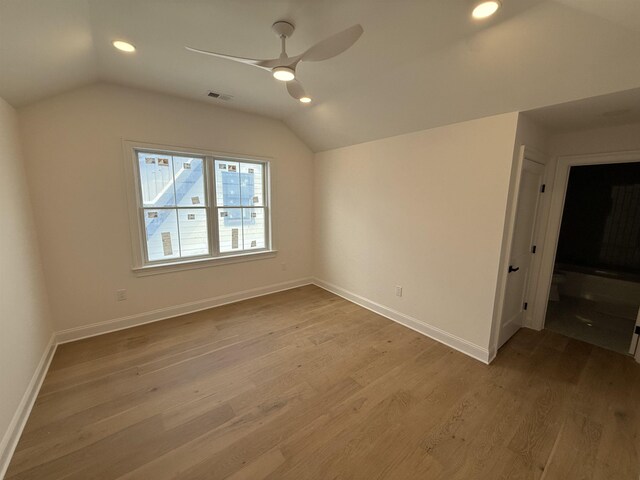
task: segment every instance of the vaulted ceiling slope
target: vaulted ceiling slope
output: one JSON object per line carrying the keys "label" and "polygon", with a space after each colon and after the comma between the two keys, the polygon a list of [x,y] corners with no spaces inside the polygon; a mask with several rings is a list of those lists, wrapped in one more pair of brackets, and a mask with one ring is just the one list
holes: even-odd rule
{"label": "vaulted ceiling slope", "polygon": [[[174,1],[123,0],[0,0],[0,95],[16,107],[95,81],[108,81],[187,97],[214,104],[222,102],[205,97],[208,89],[234,96],[220,105],[283,119],[315,152],[498,113],[523,110],[640,87],[640,2],[636,0],[503,0],[503,8],[491,19],[479,23],[470,19],[472,0],[246,0]],[[279,44],[269,27],[277,19],[287,19],[298,27],[288,43],[289,53],[296,54],[322,38],[359,22],[366,32],[354,47],[336,58],[324,62],[301,64],[297,73],[315,102],[305,106],[291,99],[282,84],[260,69],[185,51],[184,45],[255,58],[271,58],[279,55]],[[110,45],[115,37],[131,41],[139,49],[133,56],[120,53]]]}

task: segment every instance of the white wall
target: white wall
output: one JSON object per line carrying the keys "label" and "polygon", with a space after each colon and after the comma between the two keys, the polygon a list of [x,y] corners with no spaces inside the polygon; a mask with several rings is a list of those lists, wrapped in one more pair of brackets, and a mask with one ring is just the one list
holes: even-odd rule
{"label": "white wall", "polygon": [[[494,322],[492,331],[491,354],[495,354],[498,348],[500,328],[502,322],[503,306],[511,252],[511,244],[513,236],[513,226],[516,220],[516,201],[524,156],[521,150],[526,147],[526,158],[545,165],[545,183],[549,185],[553,175],[553,166],[548,154],[549,144],[549,132],[540,125],[525,115],[519,113],[515,138],[513,156],[513,165],[509,185],[509,190],[505,220],[505,228],[503,234],[501,259],[499,270],[494,313]],[[550,206],[548,195],[542,197],[536,228],[536,243],[539,247],[539,254],[544,250],[544,237],[546,229],[546,221]],[[527,301],[531,298],[535,298],[537,293],[539,272],[541,267],[541,256],[537,255],[533,260],[530,271],[529,282],[526,293]],[[531,327],[533,323],[532,318],[536,306],[533,301],[532,306],[525,314],[523,321],[524,326]]]}
{"label": "white wall", "polygon": [[[517,121],[517,114],[513,113],[476,120],[323,152],[316,155],[315,170],[315,272],[319,279],[393,310],[488,351]],[[395,296],[395,285],[404,287],[403,297]]]}
{"label": "white wall", "polygon": [[49,312],[29,195],[27,189],[23,160],[19,144],[16,112],[4,100],[0,99],[0,204],[2,211],[2,233],[0,237],[0,478],[8,453],[7,448],[12,441],[20,408],[31,381],[50,341],[52,330],[49,319]]}
{"label": "white wall", "polygon": [[[41,242],[45,273],[56,329],[62,330],[178,305],[311,276],[312,262],[312,155],[308,148],[280,121],[182,99],[108,84],[98,84],[40,102],[19,111],[28,175]],[[131,251],[124,176],[122,139],[213,150],[240,154],[272,157],[272,200],[274,245],[280,251],[275,258],[137,278],[131,271]],[[117,303],[115,293],[116,289],[128,289],[128,300]]]}
{"label": "white wall", "polygon": [[515,148],[518,152],[521,145],[525,145],[545,154],[548,155],[550,147],[550,134],[548,130],[525,114],[519,114]]}
{"label": "white wall", "polygon": [[549,153],[555,156],[602,153],[636,150],[640,150],[640,124],[625,125],[606,127],[570,132],[551,134],[549,141]]}

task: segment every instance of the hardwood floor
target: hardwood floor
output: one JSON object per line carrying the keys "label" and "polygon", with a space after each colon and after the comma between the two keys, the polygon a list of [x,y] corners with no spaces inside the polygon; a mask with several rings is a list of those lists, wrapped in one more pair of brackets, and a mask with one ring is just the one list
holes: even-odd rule
{"label": "hardwood floor", "polygon": [[309,286],[64,345],[59,347],[6,475],[8,479],[317,479],[639,479],[640,366],[629,358],[552,333],[522,330],[507,344],[490,367],[316,287]]}

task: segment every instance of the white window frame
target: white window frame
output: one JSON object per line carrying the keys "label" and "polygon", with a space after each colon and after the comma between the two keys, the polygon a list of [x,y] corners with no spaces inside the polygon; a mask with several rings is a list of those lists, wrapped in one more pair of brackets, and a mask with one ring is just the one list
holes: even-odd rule
{"label": "white window frame", "polygon": [[[137,276],[150,275],[168,272],[269,258],[276,256],[277,251],[273,246],[271,215],[271,163],[269,158],[218,152],[197,148],[173,146],[134,141],[123,140],[124,160],[132,252],[132,269]],[[209,240],[209,255],[153,261],[148,261],[144,217],[144,211],[138,165],[138,152],[155,153],[198,157],[204,159],[205,203],[204,209],[207,213],[207,225]],[[265,223],[265,248],[246,251],[220,253],[219,248],[218,220],[217,216],[218,208],[225,208],[216,206],[215,164],[216,160],[262,164],[264,174],[264,205]]]}

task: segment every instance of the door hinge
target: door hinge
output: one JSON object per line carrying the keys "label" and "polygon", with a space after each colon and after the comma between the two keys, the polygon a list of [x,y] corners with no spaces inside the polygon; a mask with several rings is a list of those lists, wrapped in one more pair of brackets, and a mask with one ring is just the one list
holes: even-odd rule
{"label": "door hinge", "polygon": [[532,250],[531,250],[533,254],[535,254],[537,249],[537,247],[535,244],[533,247],[532,245]]}
{"label": "door hinge", "polygon": [[545,192],[546,188],[546,184],[542,184],[541,187],[540,192],[543,193]]}
{"label": "door hinge", "polygon": [[527,310],[528,306],[528,304],[526,301],[523,306],[523,309],[526,310]]}
{"label": "door hinge", "polygon": [[635,326],[635,330],[634,332],[635,334],[640,335],[640,325],[636,325],[638,326]]}

